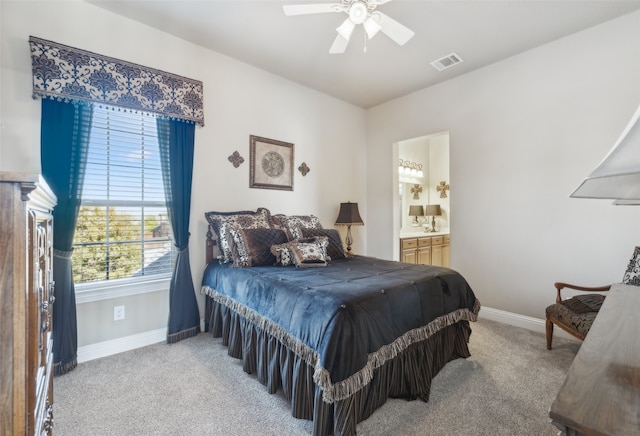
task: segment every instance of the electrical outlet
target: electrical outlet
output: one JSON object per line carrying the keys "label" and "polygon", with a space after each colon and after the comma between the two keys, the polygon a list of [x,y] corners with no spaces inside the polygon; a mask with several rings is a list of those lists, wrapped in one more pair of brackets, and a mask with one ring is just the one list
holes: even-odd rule
{"label": "electrical outlet", "polygon": [[114,321],[121,320],[125,319],[125,306],[123,305],[121,306],[114,306]]}

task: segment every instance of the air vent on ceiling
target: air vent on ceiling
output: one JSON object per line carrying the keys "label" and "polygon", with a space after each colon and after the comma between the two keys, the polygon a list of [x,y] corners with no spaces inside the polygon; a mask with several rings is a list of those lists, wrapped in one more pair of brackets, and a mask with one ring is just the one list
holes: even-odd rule
{"label": "air vent on ceiling", "polygon": [[460,63],[464,61],[457,53],[452,53],[435,61],[431,62],[432,66],[439,71],[442,71]]}

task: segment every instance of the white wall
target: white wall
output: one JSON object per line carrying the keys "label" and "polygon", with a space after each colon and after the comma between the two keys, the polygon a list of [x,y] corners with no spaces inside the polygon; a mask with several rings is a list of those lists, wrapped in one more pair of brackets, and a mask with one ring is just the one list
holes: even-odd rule
{"label": "white wall", "polygon": [[566,281],[595,286],[620,281],[635,245],[640,245],[640,208],[611,206],[608,200],[572,200],[569,195],[606,154],[622,131],[640,102],[640,13],[636,12],[441,84],[368,110],[368,141],[367,155],[368,177],[367,216],[368,254],[391,259],[395,242],[392,235],[393,217],[388,205],[392,203],[392,143],[448,129],[450,133],[450,193],[452,214],[451,265],[465,276],[485,306],[538,318],[544,318],[544,308],[555,300],[553,282]]}
{"label": "white wall", "polygon": [[[640,13],[631,14],[466,75],[368,110],[363,110],[77,0],[29,2],[1,0],[0,170],[39,172],[40,103],[32,99],[28,35],[32,35],[204,81],[206,127],[197,129],[190,253],[196,289],[204,266],[204,211],[267,207],[279,213],[315,213],[326,226],[331,226],[341,201],[359,201],[365,227],[353,227],[355,252],[392,259],[395,242],[393,227],[393,166],[393,143],[438,132],[450,131],[450,182],[452,244],[451,265],[464,274],[484,305],[537,318],[543,317],[544,307],[554,299],[553,282],[559,280],[598,285],[619,280],[634,247],[639,241],[640,208],[610,206],[608,201],[568,199],[568,195],[607,153],[640,101]],[[249,135],[253,134],[295,143],[295,167],[304,161],[312,170],[305,178],[296,173],[293,192],[248,189]],[[96,313],[112,313],[113,304],[126,304],[147,317],[155,317],[158,326],[166,325],[166,308],[141,308],[137,296],[78,309],[81,324],[100,317]],[[80,338],[80,345],[138,331],[115,332],[107,325],[82,325],[79,330],[96,332],[94,337]],[[236,170],[226,159],[237,149],[247,161]]]}
{"label": "white wall", "polygon": [[[316,214],[326,227],[332,227],[337,216],[340,202],[351,201],[360,203],[363,219],[367,224],[365,174],[366,112],[362,109],[316,92],[281,78],[78,0],[54,1],[1,1],[0,5],[2,57],[0,88],[1,92],[0,171],[40,172],[40,102],[31,98],[31,67],[28,39],[31,35],[203,81],[205,126],[196,128],[195,159],[190,232],[190,255],[195,286],[199,290],[204,264],[205,210],[226,211],[267,207],[274,213]],[[136,297],[78,305],[79,346],[138,333],[140,328],[150,330],[166,326],[167,308],[157,303],[157,297],[144,298]],[[251,134],[295,143],[295,168],[305,161],[312,171],[305,177],[295,170],[294,192],[257,189],[249,189],[249,138]],[[132,320],[129,328],[122,331],[105,322],[95,324],[95,320],[112,318],[113,305],[127,304],[126,317],[138,315],[154,319],[141,327]],[[365,231],[360,226],[353,230],[355,253],[366,253]],[[227,159],[237,149],[246,162],[236,169]]]}

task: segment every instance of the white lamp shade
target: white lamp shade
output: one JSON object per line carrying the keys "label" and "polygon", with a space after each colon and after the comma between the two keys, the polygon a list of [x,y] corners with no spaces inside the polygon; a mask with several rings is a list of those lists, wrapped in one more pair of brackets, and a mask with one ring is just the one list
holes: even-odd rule
{"label": "white lamp shade", "polygon": [[346,19],[336,30],[342,37],[348,41],[350,39],[351,35],[352,34],[355,27],[355,25],[350,19]]}
{"label": "white lamp shade", "polygon": [[570,196],[576,198],[595,198],[625,200],[640,200],[640,105],[626,128],[611,150],[596,168]]}
{"label": "white lamp shade", "polygon": [[367,35],[370,40],[373,36],[374,36],[381,30],[382,26],[373,19],[373,17],[369,17],[363,24],[364,27]]}

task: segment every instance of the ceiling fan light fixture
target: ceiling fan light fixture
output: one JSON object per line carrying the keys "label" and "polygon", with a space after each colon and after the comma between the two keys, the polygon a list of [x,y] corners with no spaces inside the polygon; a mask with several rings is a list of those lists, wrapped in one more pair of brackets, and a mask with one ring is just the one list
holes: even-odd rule
{"label": "ceiling fan light fixture", "polygon": [[350,38],[355,28],[355,24],[349,19],[346,19],[336,30],[342,37],[348,41]]}
{"label": "ceiling fan light fixture", "polygon": [[410,29],[381,12],[375,10],[378,6],[386,4],[393,0],[332,0],[336,3],[300,4],[283,6],[285,15],[300,15],[330,12],[347,14],[347,18],[336,28],[337,34],[328,52],[332,54],[344,53],[356,26],[362,24],[366,34],[364,52],[367,52],[366,41],[381,32],[399,45],[403,45],[413,37],[415,33]]}
{"label": "ceiling fan light fixture", "polygon": [[382,27],[371,15],[363,24],[364,27],[368,37],[370,39],[374,37],[381,29]]}
{"label": "ceiling fan light fixture", "polygon": [[351,4],[349,11],[349,18],[355,25],[364,23],[368,16],[368,8],[366,4],[362,1],[357,1]]}

